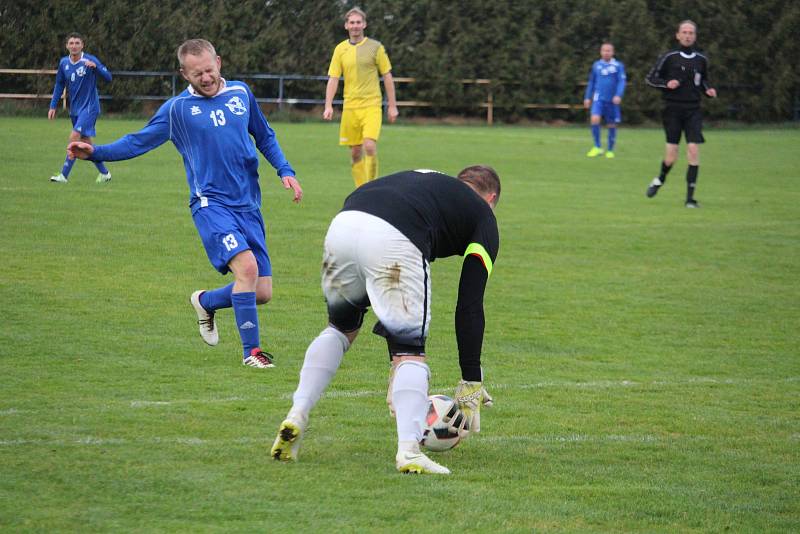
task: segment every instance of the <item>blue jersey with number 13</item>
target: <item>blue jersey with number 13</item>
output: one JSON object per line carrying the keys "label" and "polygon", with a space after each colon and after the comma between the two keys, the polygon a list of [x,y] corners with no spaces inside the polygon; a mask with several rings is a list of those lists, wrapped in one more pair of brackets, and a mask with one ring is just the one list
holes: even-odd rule
{"label": "blue jersey with number 13", "polygon": [[170,139],[183,157],[190,194],[190,205],[192,212],[209,205],[220,205],[236,211],[249,211],[259,209],[261,204],[261,194],[258,182],[258,155],[253,145],[253,138],[257,148],[277,171],[278,177],[295,176],[294,171],[284,156],[273,131],[260,109],[250,88],[242,81],[224,81],[217,95],[208,98],[198,94],[191,87],[166,102],[141,131],[125,136],[114,143],[96,146],[91,159],[99,161],[116,161],[132,158],[150,151]]}

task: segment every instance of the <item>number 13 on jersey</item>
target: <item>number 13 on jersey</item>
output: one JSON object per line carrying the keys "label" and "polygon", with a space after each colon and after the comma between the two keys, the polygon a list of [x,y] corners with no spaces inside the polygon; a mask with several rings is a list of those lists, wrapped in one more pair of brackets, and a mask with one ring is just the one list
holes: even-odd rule
{"label": "number 13 on jersey", "polygon": [[220,108],[216,110],[211,110],[210,117],[215,127],[222,126],[226,124],[225,114]]}

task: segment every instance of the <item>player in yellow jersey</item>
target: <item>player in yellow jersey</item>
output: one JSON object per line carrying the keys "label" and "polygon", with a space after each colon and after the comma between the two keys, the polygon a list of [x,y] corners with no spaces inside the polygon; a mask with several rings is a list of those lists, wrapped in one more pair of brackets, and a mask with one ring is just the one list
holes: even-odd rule
{"label": "player in yellow jersey", "polygon": [[398,115],[394,85],[389,58],[382,44],[365,36],[364,31],[367,25],[365,12],[355,6],[345,14],[345,27],[350,37],[335,48],[328,72],[329,77],[325,97],[324,120],[333,120],[333,100],[337,91],[340,77],[344,77],[344,101],[340,132],[340,145],[350,146],[352,173],[356,188],[378,177],[377,143],[382,123],[382,99],[379,77],[383,76],[388,106],[387,112],[389,121],[394,122]]}

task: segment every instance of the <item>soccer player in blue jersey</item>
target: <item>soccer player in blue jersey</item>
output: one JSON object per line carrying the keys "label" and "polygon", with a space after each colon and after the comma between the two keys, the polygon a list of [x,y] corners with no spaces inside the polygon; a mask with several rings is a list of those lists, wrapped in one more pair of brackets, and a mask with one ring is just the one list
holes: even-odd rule
{"label": "soccer player in blue jersey", "polygon": [[608,148],[604,155],[608,158],[614,158],[614,148],[616,140],[617,126],[621,121],[620,105],[625,91],[626,77],[624,65],[614,58],[614,45],[605,41],[601,46],[600,51],[601,58],[593,63],[584,97],[584,108],[590,109],[591,119],[591,129],[594,145],[587,154],[588,158],[603,155],[601,140],[601,119],[605,120],[608,130]]}
{"label": "soccer player in blue jersey", "polygon": [[[85,45],[83,37],[77,33],[72,33],[67,36],[66,45],[69,55],[62,58],[59,63],[56,76],[56,82],[48,113],[48,119],[52,120],[56,117],[58,101],[66,87],[73,129],[68,140],[91,143],[91,138],[96,135],[95,124],[100,111],[97,83],[98,75],[108,82],[112,79],[111,72],[95,56],[82,52]],[[66,183],[75,160],[67,157],[59,174],[51,177],[50,181],[58,183]],[[97,183],[109,182],[112,176],[102,161],[94,161],[95,165],[100,173],[96,179]]]}
{"label": "soccer player in blue jersey", "polygon": [[250,88],[241,81],[227,81],[220,76],[221,60],[211,43],[202,39],[191,39],[177,48],[181,74],[191,86],[164,104],[141,131],[124,136],[111,144],[94,146],[85,142],[71,142],[68,147],[69,158],[115,161],[137,157],[171,140],[183,158],[190,192],[189,204],[194,222],[212,265],[222,274],[233,272],[234,282],[216,289],[195,291],[189,299],[197,314],[201,338],[209,345],[216,345],[219,339],[215,316],[216,310],[232,307],[243,346],[243,364],[259,368],[274,367],[272,355],[260,348],[259,322],[256,305],[268,302],[272,295],[272,274],[261,211],[261,193],[258,181],[258,156],[252,141],[276,170],[285,189],[292,189],[294,202],[300,202],[303,193],[294,171],[284,156],[273,131],[262,113]]}

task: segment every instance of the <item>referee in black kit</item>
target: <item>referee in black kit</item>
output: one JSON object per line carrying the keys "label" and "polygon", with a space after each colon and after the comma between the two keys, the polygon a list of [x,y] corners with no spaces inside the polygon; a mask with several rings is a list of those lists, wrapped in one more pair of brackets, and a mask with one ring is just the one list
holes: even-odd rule
{"label": "referee in black kit", "polygon": [[678,145],[683,131],[686,137],[688,166],[686,177],[687,181],[687,192],[685,206],[689,208],[699,208],[698,202],[694,199],[694,195],[699,169],[699,144],[703,143],[702,126],[701,99],[703,93],[712,98],[717,96],[716,90],[710,86],[707,73],[708,65],[707,58],[695,49],[697,26],[692,20],[684,20],[678,26],[676,37],[681,47],[662,55],[646,78],[647,84],[662,90],[665,106],[663,112],[663,123],[666,135],[666,146],[660,174],[652,180],[647,190],[647,197],[653,198],[666,180],[667,175],[678,157]]}

